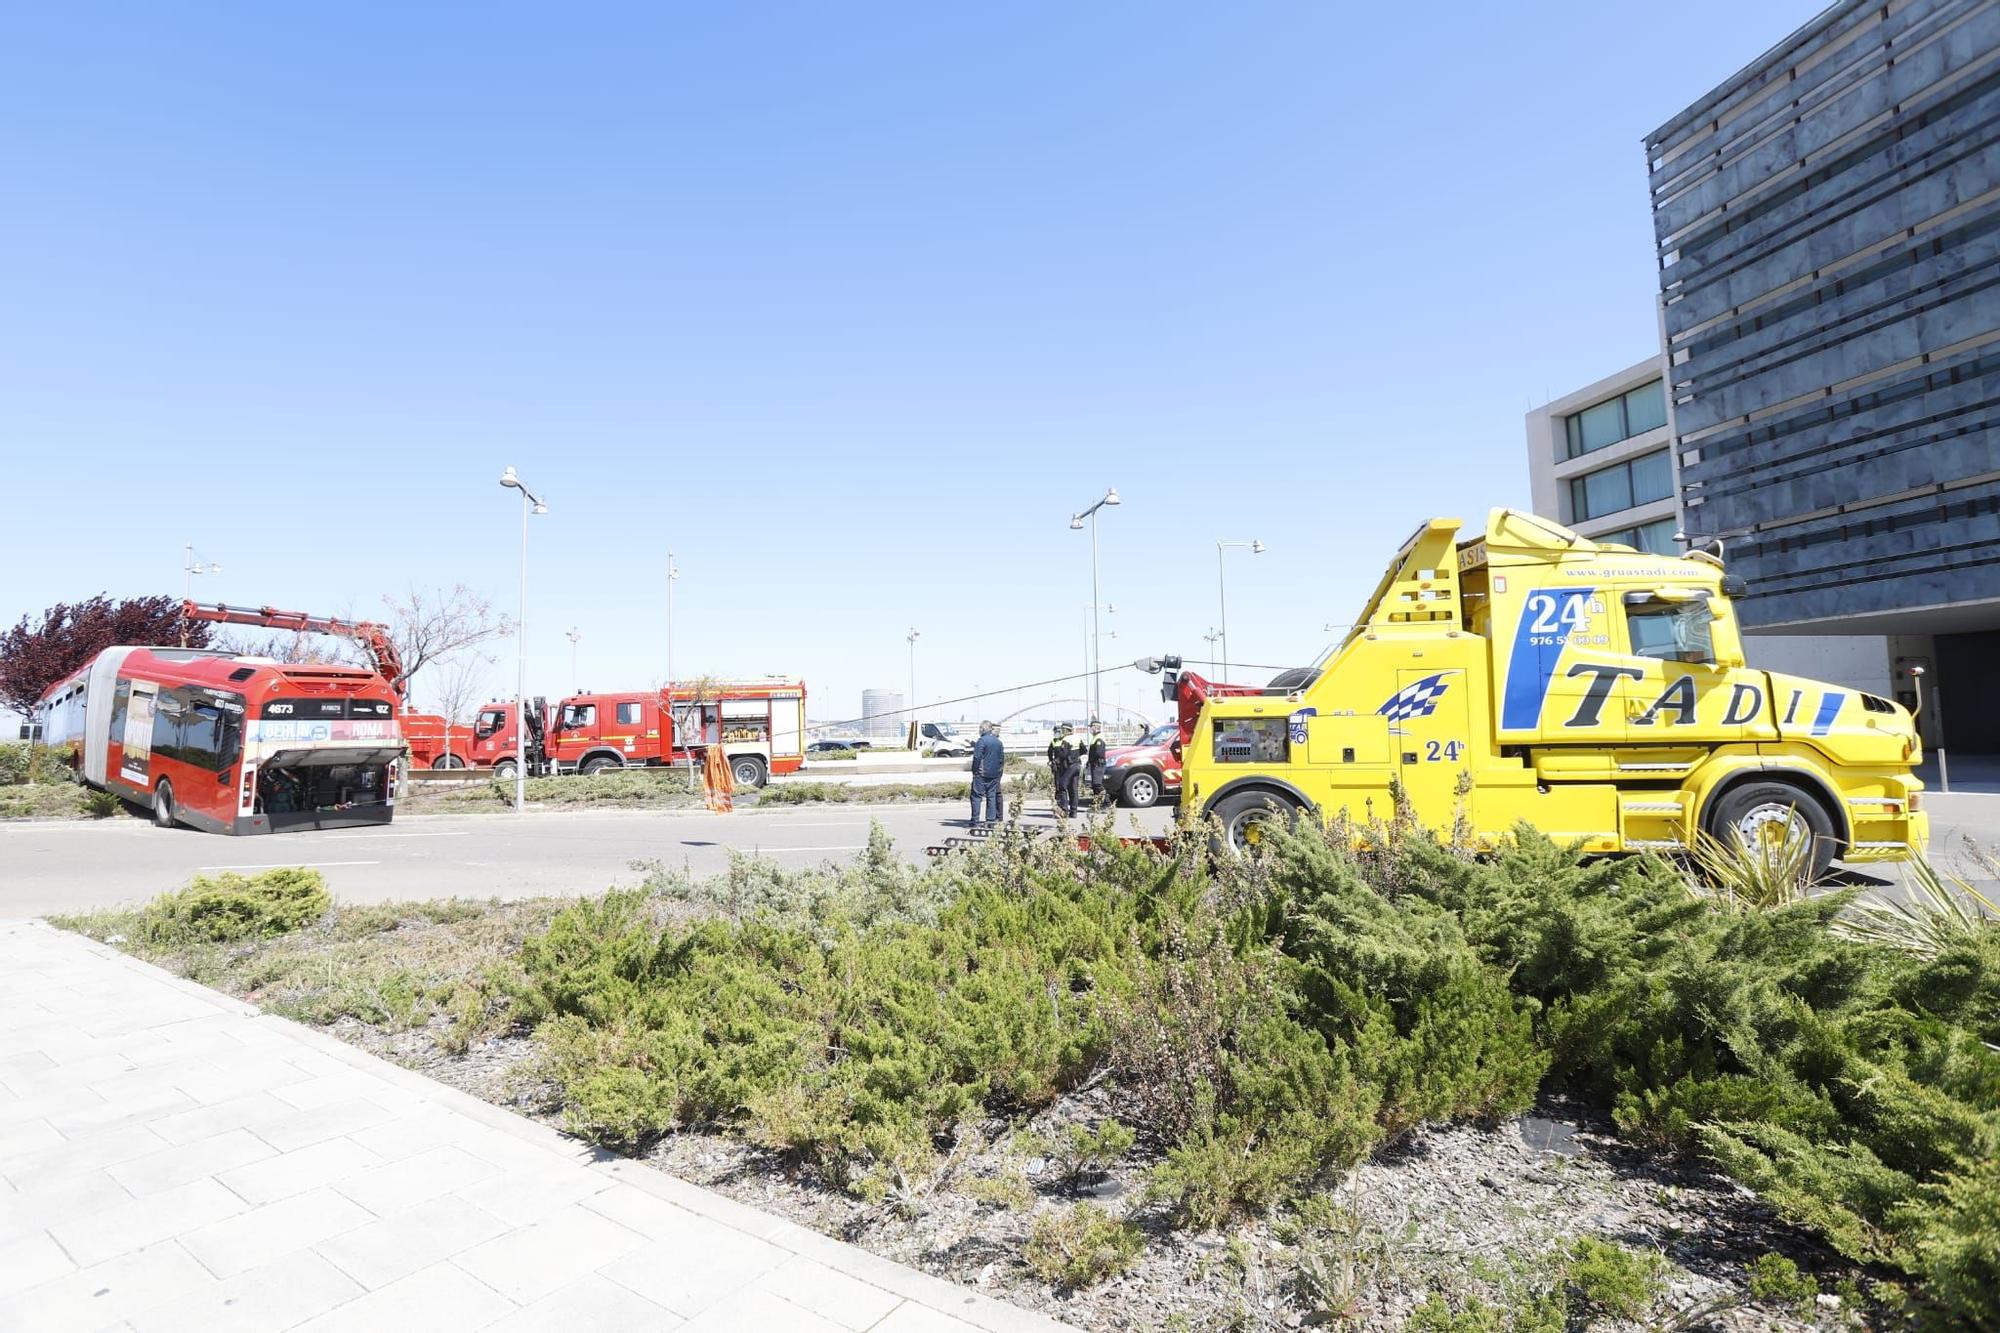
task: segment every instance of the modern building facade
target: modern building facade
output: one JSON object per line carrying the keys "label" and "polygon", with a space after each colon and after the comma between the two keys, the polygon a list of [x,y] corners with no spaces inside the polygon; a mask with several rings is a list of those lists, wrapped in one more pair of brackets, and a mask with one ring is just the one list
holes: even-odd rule
{"label": "modern building facade", "polygon": [[1911,665],[1924,665],[1931,743],[2000,753],[2000,12],[1993,0],[1841,0],[1647,137],[1672,440],[1686,532],[1697,542],[1719,537],[1750,590],[1740,609],[1746,626],[1768,635],[1873,636],[1886,647],[1890,693],[1912,698]]}
{"label": "modern building facade", "polygon": [[1657,355],[1528,413],[1527,423],[1529,465],[1534,510],[1596,540],[1617,542],[1656,553],[1678,553],[1675,537],[1681,523],[1664,383],[1664,361]]}

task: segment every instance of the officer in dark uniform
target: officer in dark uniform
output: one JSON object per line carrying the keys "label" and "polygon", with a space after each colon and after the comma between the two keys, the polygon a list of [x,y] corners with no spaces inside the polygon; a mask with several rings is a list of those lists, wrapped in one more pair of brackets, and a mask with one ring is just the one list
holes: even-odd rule
{"label": "officer in dark uniform", "polygon": [[1082,753],[1072,738],[1072,728],[1066,723],[1058,725],[1048,751],[1050,766],[1054,784],[1054,806],[1059,815],[1074,816],[1077,810],[1078,790]]}
{"label": "officer in dark uniform", "polygon": [[1106,746],[1100,722],[1094,717],[1090,724],[1090,730],[1084,755],[1084,775],[1094,805],[1101,806],[1104,800],[1106,769]]}

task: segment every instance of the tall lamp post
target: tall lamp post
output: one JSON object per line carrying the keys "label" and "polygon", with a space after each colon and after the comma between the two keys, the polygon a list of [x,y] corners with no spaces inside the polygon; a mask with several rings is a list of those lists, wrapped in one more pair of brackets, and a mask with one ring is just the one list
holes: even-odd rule
{"label": "tall lamp post", "polygon": [[1086,509],[1073,515],[1069,525],[1072,530],[1082,530],[1088,518],[1091,535],[1092,574],[1092,626],[1091,705],[1093,716],[1101,716],[1101,645],[1099,641],[1097,619],[1099,603],[1097,513],[1103,507],[1120,505],[1121,501],[1116,488],[1108,488],[1104,496]]}
{"label": "tall lamp post", "polygon": [[578,669],[578,647],[581,636],[580,631],[574,626],[563,635],[572,643],[572,693],[580,693],[580,685]]}
{"label": "tall lamp post", "polygon": [[1266,547],[1260,540],[1246,541],[1220,541],[1216,543],[1218,559],[1219,619],[1218,631],[1221,644],[1221,678],[1226,682],[1229,672],[1226,615],[1226,584],[1224,554],[1226,548],[1249,548],[1253,555],[1265,553]]}
{"label": "tall lamp post", "polygon": [[[184,601],[192,601],[192,580],[197,575],[215,574],[222,572],[222,566],[215,562],[198,562],[195,558],[195,549],[191,543],[184,546],[184,566],[185,582]],[[180,636],[180,646],[186,647],[188,642],[188,621],[183,615]]]}
{"label": "tall lamp post", "polygon": [[527,756],[524,747],[528,732],[526,724],[526,674],[525,619],[527,591],[528,524],[530,514],[547,514],[547,506],[521,482],[512,466],[507,466],[499,480],[501,486],[519,491],[522,499],[522,511],[519,613],[517,621],[516,774],[515,808],[517,813],[524,812]]}
{"label": "tall lamp post", "polygon": [[[916,712],[917,706],[915,660],[915,644],[921,634],[913,625],[905,636],[909,647],[909,685],[910,693],[906,721],[914,726],[917,721]],[[913,748],[921,749],[920,738],[913,738]]]}

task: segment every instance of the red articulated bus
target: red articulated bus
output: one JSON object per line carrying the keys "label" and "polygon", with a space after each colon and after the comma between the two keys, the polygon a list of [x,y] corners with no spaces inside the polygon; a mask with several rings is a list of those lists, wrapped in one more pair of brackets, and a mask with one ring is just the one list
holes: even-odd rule
{"label": "red articulated bus", "polygon": [[397,695],[385,679],[364,667],[295,665],[211,650],[121,646],[108,648],[46,692],[37,713],[46,743],[70,746],[85,782],[152,810],[155,823],[166,828],[178,823],[208,832],[243,834],[390,823],[396,797],[396,762],[405,753],[397,721]]}

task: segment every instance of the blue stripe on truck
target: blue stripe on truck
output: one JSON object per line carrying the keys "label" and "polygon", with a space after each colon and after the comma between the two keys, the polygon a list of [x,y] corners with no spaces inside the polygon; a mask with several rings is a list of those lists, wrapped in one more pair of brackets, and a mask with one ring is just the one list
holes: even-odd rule
{"label": "blue stripe on truck", "polygon": [[1845,699],[1845,693],[1830,691],[1823,695],[1818,711],[1810,730],[1811,735],[1822,736],[1827,734]]}

